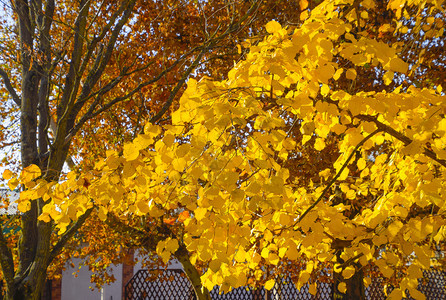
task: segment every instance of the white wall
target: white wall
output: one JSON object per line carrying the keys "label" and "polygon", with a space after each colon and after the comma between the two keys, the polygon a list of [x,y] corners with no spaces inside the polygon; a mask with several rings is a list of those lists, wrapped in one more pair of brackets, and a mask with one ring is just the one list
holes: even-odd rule
{"label": "white wall", "polygon": [[121,300],[122,296],[122,265],[115,266],[113,269],[113,273],[116,280],[114,283],[103,287],[102,291],[97,289],[93,291],[89,288],[95,285],[90,282],[91,274],[87,266],[82,266],[76,278],[73,274],[78,268],[80,260],[78,259],[73,259],[74,268],[69,267],[62,274],[61,300],[80,300],[78,299],[87,300]]}

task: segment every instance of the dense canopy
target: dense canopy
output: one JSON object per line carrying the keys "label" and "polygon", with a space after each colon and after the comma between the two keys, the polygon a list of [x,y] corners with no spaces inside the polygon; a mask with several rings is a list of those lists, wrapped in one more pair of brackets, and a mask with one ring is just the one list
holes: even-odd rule
{"label": "dense canopy", "polygon": [[[28,188],[21,195],[19,209],[25,213],[36,199],[47,201],[38,218],[46,222],[54,222],[61,235],[88,210],[95,208],[101,221],[134,230],[133,235],[140,233],[140,247],[148,243],[166,263],[173,255],[188,262],[201,276],[199,282],[207,291],[219,284],[223,291],[250,284],[261,284],[270,290],[281,272],[290,271],[297,288],[328,270],[341,293],[354,287],[350,280],[357,277],[367,285],[371,283],[370,274],[379,273],[395,286],[389,297],[396,300],[408,295],[423,300],[423,295],[416,289],[425,269],[444,266],[446,223],[444,207],[446,154],[446,98],[442,90],[444,78],[444,56],[439,49],[444,48],[444,5],[439,1],[389,1],[384,8],[381,1],[359,1],[325,0],[300,17],[303,24],[297,25],[268,21],[265,37],[244,41],[237,48],[246,55],[229,72],[225,80],[207,77],[187,80],[187,87],[169,121],[162,124],[147,122],[142,132],[120,150],[109,149],[105,159],[97,161],[94,168],[69,173],[64,181],[57,183],[42,179],[39,167],[32,165],[24,169],[20,178],[10,178],[11,189],[20,182]],[[383,11],[391,17],[380,25],[374,22]],[[425,41],[410,45],[413,34]],[[315,282],[311,280],[310,293],[316,291]],[[6,172],[6,180],[14,175]]]}

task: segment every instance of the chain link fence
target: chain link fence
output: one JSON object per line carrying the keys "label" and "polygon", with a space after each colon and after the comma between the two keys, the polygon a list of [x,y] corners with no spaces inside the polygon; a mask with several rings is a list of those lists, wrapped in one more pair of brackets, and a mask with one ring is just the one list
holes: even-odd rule
{"label": "chain link fence", "polygon": [[[194,292],[190,283],[181,269],[168,269],[166,270],[139,270],[126,285],[124,299],[129,300],[196,300]],[[237,288],[227,293],[219,293],[219,287],[214,288],[210,293],[213,300],[328,300],[332,299],[332,283],[318,282],[317,287],[317,291],[315,295],[310,295],[308,283],[298,290],[293,283],[285,279],[277,282],[275,286],[269,292],[263,288],[256,289],[244,287]],[[446,271],[430,270],[424,272],[424,278],[420,280],[418,290],[424,294],[427,300],[446,300]],[[383,279],[378,277],[373,279],[372,283],[366,290],[366,298],[372,300],[377,300],[386,299],[382,283]],[[392,287],[388,287],[388,293],[392,291]]]}

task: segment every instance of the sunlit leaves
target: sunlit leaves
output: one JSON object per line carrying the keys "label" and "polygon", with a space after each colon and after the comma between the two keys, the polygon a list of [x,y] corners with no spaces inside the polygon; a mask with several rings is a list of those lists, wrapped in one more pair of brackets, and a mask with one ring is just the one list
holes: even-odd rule
{"label": "sunlit leaves", "polygon": [[176,239],[166,238],[168,239],[158,242],[156,249],[157,254],[161,257],[165,264],[168,262],[172,254],[173,253],[178,249],[179,245],[178,241]]}

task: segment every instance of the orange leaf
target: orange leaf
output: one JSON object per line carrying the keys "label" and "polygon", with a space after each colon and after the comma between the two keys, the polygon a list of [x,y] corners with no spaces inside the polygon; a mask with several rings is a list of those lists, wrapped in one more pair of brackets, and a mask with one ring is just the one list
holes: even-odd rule
{"label": "orange leaf", "polygon": [[170,225],[174,225],[176,220],[176,218],[172,217],[171,218],[165,219],[163,221],[164,223]]}
{"label": "orange leaf", "polygon": [[178,221],[181,222],[183,222],[190,217],[189,211],[184,211],[180,213],[178,217]]}

